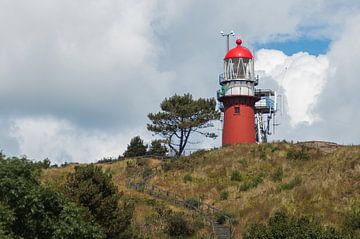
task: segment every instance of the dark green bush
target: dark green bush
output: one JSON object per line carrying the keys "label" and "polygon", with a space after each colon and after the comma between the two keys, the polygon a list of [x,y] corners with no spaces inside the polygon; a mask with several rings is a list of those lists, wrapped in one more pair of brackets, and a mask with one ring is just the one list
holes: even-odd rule
{"label": "dark green bush", "polygon": [[233,215],[230,214],[224,211],[220,211],[222,212],[215,213],[217,214],[215,215],[217,223],[222,224],[223,224],[228,220],[233,220]]}
{"label": "dark green bush", "polygon": [[52,239],[59,238],[67,238],[71,239],[80,238],[89,238],[99,239],[105,236],[100,226],[87,218],[86,213],[83,209],[70,202],[61,194],[52,190],[51,188],[41,185],[39,181],[39,173],[40,168],[37,163],[33,163],[25,159],[11,158],[13,159],[0,160],[0,238],[36,238],[43,239],[48,238]]}
{"label": "dark green bush", "polygon": [[166,231],[169,235],[173,237],[190,236],[194,234],[194,230],[186,220],[184,214],[180,213],[172,213],[167,216],[166,221]]}
{"label": "dark green bush", "polygon": [[238,170],[234,170],[231,175],[231,181],[241,181],[242,179],[240,172]]}
{"label": "dark green bush", "polygon": [[126,150],[123,155],[125,156],[123,157],[131,157],[142,156],[146,155],[147,149],[147,145],[144,145],[143,140],[139,137],[141,136],[135,136],[135,137],[131,139],[130,144],[128,145]]}
{"label": "dark green bush", "polygon": [[266,224],[253,224],[248,227],[244,233],[243,236],[244,239],[338,239],[345,238],[338,232],[332,228],[328,228],[321,226],[318,220],[308,217],[290,217],[283,212],[276,212],[268,221]]}
{"label": "dark green bush", "polygon": [[353,204],[350,210],[345,213],[344,222],[343,221],[343,226],[346,231],[350,231],[358,235],[360,239],[360,202]]}
{"label": "dark green bush", "polygon": [[272,181],[277,182],[281,182],[283,178],[284,174],[282,167],[277,167],[279,168],[276,168],[274,172],[271,175],[271,177]]}
{"label": "dark green bush", "polygon": [[287,159],[296,160],[301,160],[305,161],[310,159],[310,157],[308,153],[306,151],[306,147],[303,145],[302,144],[300,150],[292,149],[290,149],[287,153],[286,157]]}
{"label": "dark green bush", "polygon": [[165,156],[168,151],[166,147],[163,145],[162,140],[153,140],[151,143],[148,153],[149,155],[156,156]]}
{"label": "dark green bush", "polygon": [[153,173],[152,169],[150,168],[146,168],[148,167],[144,168],[142,175],[144,179],[145,178],[146,178],[152,175]]}
{"label": "dark green bush", "polygon": [[264,179],[265,175],[264,173],[259,173],[252,178],[245,182],[240,185],[239,190],[242,191],[248,191],[250,189],[255,188],[260,184],[263,182],[263,177]]}
{"label": "dark green bush", "polygon": [[[79,205],[85,208],[89,211],[89,220],[95,220],[102,228],[108,238],[116,239],[125,238],[132,238],[132,231],[131,222],[133,210],[133,206],[125,201],[120,201],[121,194],[118,191],[117,187],[113,184],[111,174],[108,172],[103,172],[101,168],[92,164],[85,166],[79,166],[75,167],[75,172],[69,175],[67,181],[65,188],[66,195]],[[122,203],[121,207],[118,205]]]}
{"label": "dark green bush", "polygon": [[227,200],[229,196],[229,192],[227,191],[222,191],[220,194],[220,200]]}
{"label": "dark green bush", "polygon": [[186,174],[185,176],[184,174],[183,180],[185,183],[188,182],[192,182],[193,180],[192,176],[190,174]]}

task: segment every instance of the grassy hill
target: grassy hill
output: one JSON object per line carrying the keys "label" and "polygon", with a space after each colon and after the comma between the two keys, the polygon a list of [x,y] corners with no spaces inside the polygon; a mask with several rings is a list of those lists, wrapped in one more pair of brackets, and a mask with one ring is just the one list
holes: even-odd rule
{"label": "grassy hill", "polygon": [[[129,159],[110,163],[98,164],[112,173],[114,182],[127,198],[135,203],[135,211],[134,222],[135,230],[144,238],[168,238],[161,228],[163,222],[161,216],[162,210],[169,210],[184,212],[195,227],[197,233],[195,238],[207,235],[210,230],[209,226],[203,223],[201,219],[187,210],[173,205],[167,201],[154,198],[146,194],[127,188],[125,183],[126,178],[152,171],[154,175],[149,180],[149,185],[156,185],[166,190],[180,194],[183,198],[200,200],[223,210],[235,219],[235,230],[236,238],[240,238],[245,229],[252,223],[264,222],[277,211],[282,210],[293,216],[303,215],[314,216],[320,220],[321,224],[338,228],[342,226],[345,217],[354,205],[360,205],[360,146],[340,146],[318,142],[312,142],[297,144],[279,142],[270,144],[252,145],[237,145],[206,151],[199,151],[190,156],[176,159],[162,161],[155,159]],[[43,182],[58,188],[64,183],[67,173],[73,171],[74,165],[69,165],[65,167],[46,169],[43,174]]]}

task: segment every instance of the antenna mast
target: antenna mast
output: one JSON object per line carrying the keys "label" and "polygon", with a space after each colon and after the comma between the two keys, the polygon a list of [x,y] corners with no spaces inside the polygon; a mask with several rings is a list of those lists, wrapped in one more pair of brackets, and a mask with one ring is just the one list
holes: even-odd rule
{"label": "antenna mast", "polygon": [[227,41],[226,44],[227,42],[226,47],[227,52],[226,50],[227,53],[229,50],[229,36],[235,36],[235,34],[233,30],[228,33],[224,33],[223,31],[220,32],[221,36],[224,36],[222,37],[226,36],[227,40],[226,38]]}

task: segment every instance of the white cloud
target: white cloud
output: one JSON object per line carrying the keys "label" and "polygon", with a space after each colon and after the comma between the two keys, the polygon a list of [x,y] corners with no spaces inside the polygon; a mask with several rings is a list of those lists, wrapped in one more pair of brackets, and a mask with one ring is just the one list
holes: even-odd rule
{"label": "white cloud", "polygon": [[81,130],[67,120],[61,120],[51,117],[38,117],[32,118],[28,117],[14,120],[9,134],[19,142],[19,154],[23,154],[32,159],[40,160],[47,156],[53,163],[76,162],[93,162],[106,157],[117,157],[125,151],[127,145],[132,137],[139,134],[147,142],[150,138],[150,134],[144,132],[144,129],[133,129],[128,131],[112,133],[107,133],[103,131],[89,130]]}
{"label": "white cloud", "polygon": [[260,74],[260,76],[269,77],[277,82],[277,83],[282,89],[287,103],[286,110],[290,117],[292,126],[295,126],[300,123],[305,122],[311,124],[315,121],[319,120],[319,116],[314,109],[317,103],[317,100],[326,82],[329,70],[329,62],[327,57],[323,55],[315,56],[309,54],[305,52],[300,52],[290,56],[285,55],[283,52],[276,50],[261,49],[256,54],[256,61],[255,65],[256,69]]}

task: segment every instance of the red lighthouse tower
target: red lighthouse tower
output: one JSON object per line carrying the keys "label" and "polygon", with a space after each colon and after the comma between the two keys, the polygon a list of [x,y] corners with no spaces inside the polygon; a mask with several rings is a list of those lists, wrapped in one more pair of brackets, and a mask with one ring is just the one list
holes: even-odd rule
{"label": "red lighthouse tower", "polygon": [[255,96],[255,87],[258,83],[256,78],[254,76],[254,63],[252,53],[246,48],[240,45],[243,43],[241,39],[237,39],[236,42],[237,46],[226,53],[224,60],[224,73],[220,74],[219,81],[221,88],[218,92],[218,99],[221,103],[224,114],[222,140],[222,144],[225,145],[247,143],[256,143],[255,114],[255,103],[261,99],[257,96]]}

